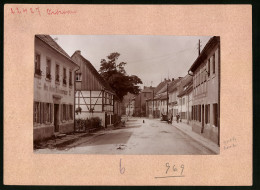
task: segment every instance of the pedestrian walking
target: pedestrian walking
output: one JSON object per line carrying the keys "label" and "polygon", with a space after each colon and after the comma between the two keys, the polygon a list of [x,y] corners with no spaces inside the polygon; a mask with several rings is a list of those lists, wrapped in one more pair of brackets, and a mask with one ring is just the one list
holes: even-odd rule
{"label": "pedestrian walking", "polygon": [[178,114],[176,115],[177,121],[178,124],[179,122],[180,115]]}

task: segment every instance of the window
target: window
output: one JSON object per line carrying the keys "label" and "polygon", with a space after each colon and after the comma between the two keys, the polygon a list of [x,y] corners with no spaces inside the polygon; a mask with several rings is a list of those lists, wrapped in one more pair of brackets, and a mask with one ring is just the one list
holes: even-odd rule
{"label": "window", "polygon": [[199,105],[199,122],[201,122],[201,105]]}
{"label": "window", "polygon": [[41,75],[42,71],[40,69],[40,54],[36,53],[35,54],[35,74],[40,75]]}
{"label": "window", "polygon": [[210,104],[206,105],[205,106],[205,121],[206,125],[208,123],[210,123]]}
{"label": "window", "polygon": [[72,71],[69,71],[69,86],[72,86]]}
{"label": "window", "polygon": [[109,95],[109,104],[112,105],[112,95]]}
{"label": "window", "polygon": [[81,73],[76,73],[76,81],[81,81],[82,80],[81,77]]}
{"label": "window", "polygon": [[204,70],[204,82],[206,82],[207,75],[206,68]]}
{"label": "window", "polygon": [[40,102],[34,102],[34,123],[40,123],[40,108],[41,110],[40,106]]}
{"label": "window", "polygon": [[48,124],[46,123],[52,123],[52,117],[53,113],[52,115],[53,104],[49,103],[45,103],[43,104],[44,108],[44,123]]}
{"label": "window", "polygon": [[204,77],[203,70],[201,70],[201,83],[202,85],[204,81]]}
{"label": "window", "polygon": [[183,105],[185,105],[185,96],[183,99]]}
{"label": "window", "polygon": [[63,68],[63,84],[66,85],[67,83],[67,77],[66,72],[66,68]]}
{"label": "window", "polygon": [[215,52],[213,55],[212,69],[213,74],[215,74]]}
{"label": "window", "polygon": [[69,105],[69,114],[70,120],[73,120],[73,105]]}
{"label": "window", "polygon": [[52,60],[48,59],[46,61],[46,78],[50,80],[51,80],[51,61]]}
{"label": "window", "polygon": [[66,104],[62,104],[62,113],[61,111],[62,115],[61,121],[62,120],[63,121],[67,120],[67,112],[66,114],[67,110],[67,105]]}
{"label": "window", "polygon": [[59,74],[61,72],[59,71],[60,69],[58,64],[56,64],[55,77],[55,81],[59,82],[60,80]]}
{"label": "window", "polygon": [[36,123],[43,124],[41,123],[47,124],[52,123],[53,108],[53,104],[49,103],[37,102],[35,100],[34,105],[34,123]]}
{"label": "window", "polygon": [[210,59],[208,59],[208,78],[210,75]]}
{"label": "window", "polygon": [[218,104],[213,104],[213,123],[215,127],[218,127],[218,120],[217,122],[218,118]]}

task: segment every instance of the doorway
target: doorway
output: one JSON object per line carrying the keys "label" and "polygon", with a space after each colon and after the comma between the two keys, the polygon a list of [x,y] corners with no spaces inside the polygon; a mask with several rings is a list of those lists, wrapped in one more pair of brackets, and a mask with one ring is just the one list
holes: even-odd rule
{"label": "doorway", "polygon": [[59,104],[54,104],[54,132],[59,132],[59,120],[58,115],[59,117]]}
{"label": "doorway", "polygon": [[202,124],[201,133],[203,133],[204,129],[204,105],[202,105]]}

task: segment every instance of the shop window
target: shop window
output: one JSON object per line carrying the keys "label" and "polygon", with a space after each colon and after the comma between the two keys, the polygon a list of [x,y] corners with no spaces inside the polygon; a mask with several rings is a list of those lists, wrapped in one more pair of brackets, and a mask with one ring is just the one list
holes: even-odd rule
{"label": "shop window", "polygon": [[212,66],[212,71],[214,75],[215,73],[215,52],[213,55]]}
{"label": "shop window", "polygon": [[50,80],[51,80],[51,61],[52,60],[48,59],[46,61],[46,78]]}
{"label": "shop window", "polygon": [[60,80],[60,67],[57,63],[56,65],[55,76],[55,81],[59,82]]}
{"label": "shop window", "polygon": [[218,104],[213,104],[213,123],[215,127],[218,127],[218,120],[217,122],[218,118]]}
{"label": "shop window", "polygon": [[81,81],[81,79],[82,81],[81,76],[82,78],[81,73],[76,73],[76,81]]}
{"label": "shop window", "polygon": [[67,83],[67,77],[66,68],[63,68],[63,84],[66,85]]}
{"label": "shop window", "polygon": [[41,57],[40,54],[36,53],[35,54],[35,74],[37,75],[41,75],[42,73],[41,68],[40,70],[41,65],[40,61]]}

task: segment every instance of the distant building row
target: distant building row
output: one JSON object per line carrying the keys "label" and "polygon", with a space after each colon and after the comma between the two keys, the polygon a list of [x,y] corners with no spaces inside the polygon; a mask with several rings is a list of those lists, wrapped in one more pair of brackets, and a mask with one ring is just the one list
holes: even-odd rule
{"label": "distant building row", "polygon": [[210,139],[219,145],[220,119],[220,37],[213,36],[208,42],[200,54],[189,69],[188,74],[184,77],[180,77],[176,79],[169,80],[165,80],[156,87],[145,87],[139,95],[134,97],[130,97],[128,102],[125,103],[125,111],[127,115],[134,116],[144,116],[152,118],[159,118],[163,115],[168,114],[168,118],[172,117],[175,122],[177,120],[176,116],[180,115],[180,121],[188,124],[192,126],[192,130]]}

